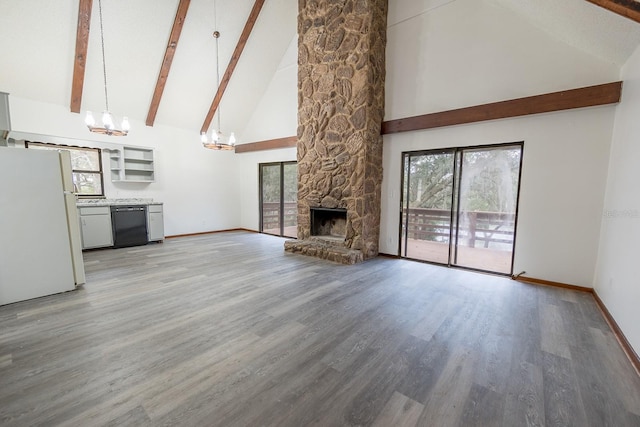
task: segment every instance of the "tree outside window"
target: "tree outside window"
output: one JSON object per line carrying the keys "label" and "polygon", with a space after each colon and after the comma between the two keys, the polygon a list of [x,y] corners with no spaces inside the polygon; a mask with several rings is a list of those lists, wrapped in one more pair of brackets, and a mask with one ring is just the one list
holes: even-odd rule
{"label": "tree outside window", "polygon": [[70,146],[59,144],[54,144],[26,141],[26,148],[52,150],[66,150],[70,152],[72,167],[72,174],[75,193],[80,197],[104,197],[103,175],[101,157],[101,150],[97,148]]}

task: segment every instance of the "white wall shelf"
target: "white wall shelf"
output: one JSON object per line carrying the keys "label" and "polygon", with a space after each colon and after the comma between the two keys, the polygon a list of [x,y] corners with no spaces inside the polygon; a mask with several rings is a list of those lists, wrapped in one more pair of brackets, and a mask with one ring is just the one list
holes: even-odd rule
{"label": "white wall shelf", "polygon": [[111,151],[110,158],[111,181],[138,182],[153,182],[155,173],[154,168],[154,156],[153,149],[140,147],[124,146],[120,149]]}

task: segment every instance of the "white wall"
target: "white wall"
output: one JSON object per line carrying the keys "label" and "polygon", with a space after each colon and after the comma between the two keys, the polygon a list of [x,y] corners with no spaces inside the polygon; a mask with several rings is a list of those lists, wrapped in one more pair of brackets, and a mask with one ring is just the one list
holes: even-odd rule
{"label": "white wall", "polygon": [[123,144],[154,148],[155,182],[141,183],[111,182],[107,153],[103,153],[105,192],[107,198],[123,198],[136,197],[151,198],[164,203],[165,235],[174,235],[236,228],[240,226],[239,215],[240,204],[237,190],[236,167],[236,156],[231,152],[216,152],[202,148],[198,133],[164,126],[147,127],[140,121],[131,121],[132,129],[127,137],[111,137],[90,133],[85,126],[81,115],[69,113],[66,107],[10,96],[13,137],[49,142],[110,149]]}
{"label": "white wall", "polygon": [[[291,41],[287,50],[263,97],[259,103],[243,133],[248,143],[297,135],[297,35]],[[259,191],[258,164],[264,163],[296,160],[296,148],[287,148],[265,151],[237,154],[238,168],[240,189],[239,193],[240,197],[241,227],[250,230],[259,230]]]}
{"label": "white wall", "polygon": [[240,154],[236,155],[240,158],[238,169],[240,186],[239,191],[241,202],[241,216],[240,220],[242,228],[257,231],[259,230],[259,176],[258,171],[259,167],[259,163],[263,163],[287,161],[296,161],[296,148],[287,148],[285,149],[280,149]]}
{"label": "white wall", "polygon": [[286,51],[263,96],[258,103],[243,132],[245,142],[254,142],[296,135],[297,121],[297,35],[292,38]]}
{"label": "white wall", "polygon": [[[401,151],[524,141],[524,159],[514,272],[526,271],[528,276],[589,287],[593,284],[611,136],[615,107],[609,106],[390,135],[384,137],[384,169],[382,217],[380,249],[382,253],[397,254]],[[615,81],[619,79],[619,70],[613,65],[559,41],[506,9],[496,7],[487,1],[458,0],[398,22],[390,17],[387,46],[386,120]]]}
{"label": "white wall", "polygon": [[424,13],[415,12],[414,17],[393,25],[396,20],[393,16],[389,17],[387,53],[386,120],[470,106],[619,80],[619,68],[553,38],[514,13],[483,0],[457,0]]}
{"label": "white wall", "polygon": [[640,353],[640,312],[637,307],[640,300],[640,286],[638,286],[638,273],[636,269],[638,260],[638,242],[640,242],[640,193],[638,189],[640,176],[640,46],[622,69],[622,79],[624,80],[622,101],[617,110],[616,115],[602,222],[602,229],[595,287],[596,291],[603,301],[637,353]]}
{"label": "white wall", "polygon": [[382,194],[382,208],[380,249],[382,253],[397,254],[398,248],[401,163],[401,153],[407,151],[524,141],[523,164],[515,255],[514,272],[526,271],[528,276],[553,281],[591,287],[596,259],[610,138],[615,107],[600,107],[557,113],[390,135],[384,137],[384,174]]}

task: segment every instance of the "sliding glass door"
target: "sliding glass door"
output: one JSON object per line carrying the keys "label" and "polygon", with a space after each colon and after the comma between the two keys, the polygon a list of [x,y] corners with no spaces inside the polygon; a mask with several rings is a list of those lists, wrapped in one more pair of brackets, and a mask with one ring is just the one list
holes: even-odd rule
{"label": "sliding glass door", "polygon": [[297,162],[279,162],[277,163],[267,163],[259,165],[260,206],[260,232],[288,237],[297,237]]}
{"label": "sliding glass door", "polygon": [[455,250],[452,264],[477,269],[511,274],[517,207],[522,146],[520,145],[487,149],[466,149],[461,151],[460,174],[458,194],[457,232]]}
{"label": "sliding glass door", "polygon": [[512,268],[522,152],[522,143],[513,144],[420,152],[403,153],[403,174],[401,243],[400,256],[437,263],[511,275]]}
{"label": "sliding glass door", "polygon": [[424,153],[404,153],[403,197],[401,255],[404,257],[445,264],[449,263],[452,217],[453,185],[455,150],[448,150]]}

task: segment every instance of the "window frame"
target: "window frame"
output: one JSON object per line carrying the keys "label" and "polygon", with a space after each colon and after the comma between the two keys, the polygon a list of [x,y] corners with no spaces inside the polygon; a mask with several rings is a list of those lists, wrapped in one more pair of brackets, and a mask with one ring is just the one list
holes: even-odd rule
{"label": "window frame", "polygon": [[[513,275],[518,227],[519,213],[522,184],[522,171],[524,163],[525,140],[510,142],[480,145],[456,146],[445,148],[404,151],[401,154],[400,205],[398,233],[399,231],[398,250],[397,255],[402,258],[450,267],[504,276],[509,276]],[[462,178],[462,156],[466,151],[489,150],[498,149],[518,146],[520,153],[517,192],[515,203],[513,240],[511,249],[510,272],[507,273],[480,268],[466,266],[458,263],[457,256],[460,211],[459,204],[461,195],[460,182]],[[454,156],[454,161],[451,203],[451,216],[449,228],[449,247],[448,262],[444,263],[406,256],[406,244],[403,249],[403,235],[408,232],[408,222],[403,221],[403,213],[406,203],[404,190],[405,186],[405,179],[411,179],[405,176],[406,170],[405,166],[406,160],[414,156],[446,153],[451,152]]]}
{"label": "window frame", "polygon": [[[104,174],[102,158],[102,151],[100,148],[96,148],[62,144],[48,143],[36,141],[25,141],[25,148],[36,147],[46,147],[51,149],[55,149],[73,151],[85,151],[96,152],[98,156],[98,163],[99,167],[98,170],[94,170],[74,169],[72,165],[72,175],[77,173],[98,175],[100,178],[100,194],[88,194],[76,193],[77,197],[82,199],[89,198],[105,198],[104,183]],[[74,181],[74,188],[75,186],[75,179]]]}
{"label": "window frame", "polygon": [[[262,163],[258,163],[259,193],[259,232],[265,234],[273,235],[283,237],[296,239],[298,237],[286,236],[284,232],[285,225],[284,224],[284,195],[284,179],[285,181],[284,173],[285,165],[296,165],[299,163],[295,160],[289,161],[281,161]],[[264,211],[263,206],[264,202],[263,197],[263,167],[279,166],[280,174],[279,172],[280,198],[279,203],[280,207],[279,220],[280,230],[279,234],[275,234],[269,233],[264,230]],[[297,203],[297,190],[296,192],[296,205]]]}

